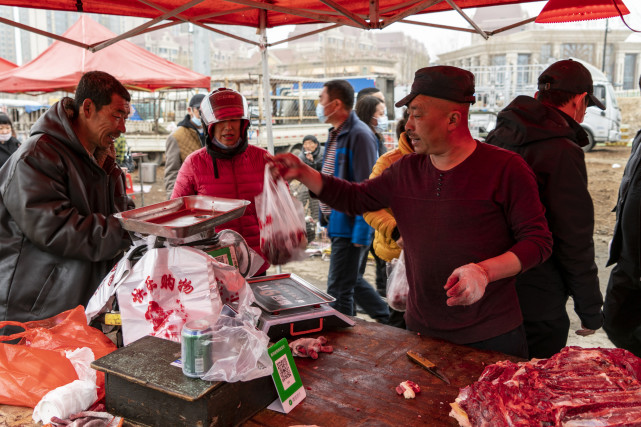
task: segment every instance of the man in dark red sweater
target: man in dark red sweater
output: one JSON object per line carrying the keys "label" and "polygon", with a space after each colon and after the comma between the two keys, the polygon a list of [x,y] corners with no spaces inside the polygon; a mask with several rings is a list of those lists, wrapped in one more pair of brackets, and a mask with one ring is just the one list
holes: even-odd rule
{"label": "man in dark red sweater", "polygon": [[467,71],[447,65],[418,69],[410,94],[398,103],[397,107],[407,105],[410,113],[406,126],[417,154],[406,155],[376,178],[356,184],[321,174],[306,166],[295,156],[276,156],[276,165],[286,179],[297,178],[323,201],[336,209],[353,214],[391,207],[397,221],[398,237],[402,236],[408,279],[410,286],[405,317],[407,328],[428,336],[446,339],[455,343],[527,357],[527,344],[514,283],[516,274],[541,263],[550,256],[552,240],[545,218],[534,175],[523,159],[515,153],[475,141],[470,134],[467,121],[469,104],[474,102],[474,76]]}

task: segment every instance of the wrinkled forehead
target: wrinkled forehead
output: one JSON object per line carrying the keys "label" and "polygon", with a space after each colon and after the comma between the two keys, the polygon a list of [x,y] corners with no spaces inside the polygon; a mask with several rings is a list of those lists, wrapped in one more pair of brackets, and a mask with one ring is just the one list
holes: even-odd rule
{"label": "wrinkled forehead", "polygon": [[128,115],[130,112],[130,102],[127,101],[119,95],[113,93],[110,106],[112,110],[117,112],[124,113]]}

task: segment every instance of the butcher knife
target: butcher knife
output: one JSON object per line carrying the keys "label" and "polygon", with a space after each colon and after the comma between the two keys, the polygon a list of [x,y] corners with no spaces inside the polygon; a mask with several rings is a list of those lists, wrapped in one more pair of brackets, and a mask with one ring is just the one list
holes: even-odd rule
{"label": "butcher knife", "polygon": [[422,357],[417,353],[413,351],[408,351],[407,354],[408,358],[422,367],[435,376],[443,381],[449,385],[450,381],[438,368],[435,364],[426,358]]}

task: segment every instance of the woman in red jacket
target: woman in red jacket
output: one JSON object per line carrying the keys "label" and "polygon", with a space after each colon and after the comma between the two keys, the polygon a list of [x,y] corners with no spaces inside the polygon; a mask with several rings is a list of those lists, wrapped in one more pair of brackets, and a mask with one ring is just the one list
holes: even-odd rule
{"label": "woman in red jacket", "polygon": [[[269,152],[261,148],[248,144],[247,130],[250,124],[248,104],[245,98],[239,93],[231,89],[221,88],[213,91],[205,97],[200,106],[201,116],[207,134],[205,147],[194,152],[188,156],[179,171],[171,198],[193,195],[202,195],[245,200],[250,202],[242,217],[225,223],[220,227],[233,230],[241,234],[251,248],[265,259],[260,249],[260,232],[254,199],[263,189],[264,172]],[[270,265],[266,260],[256,274],[263,274]]]}

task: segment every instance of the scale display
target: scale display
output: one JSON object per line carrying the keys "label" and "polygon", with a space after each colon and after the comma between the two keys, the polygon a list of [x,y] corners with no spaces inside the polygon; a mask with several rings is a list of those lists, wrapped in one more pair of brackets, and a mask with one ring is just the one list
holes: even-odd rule
{"label": "scale display", "polygon": [[297,308],[322,304],[334,301],[335,299],[329,295],[321,291],[294,274],[282,274],[277,275],[248,279],[248,282],[254,294],[256,300],[256,304],[268,313],[272,313]]}

